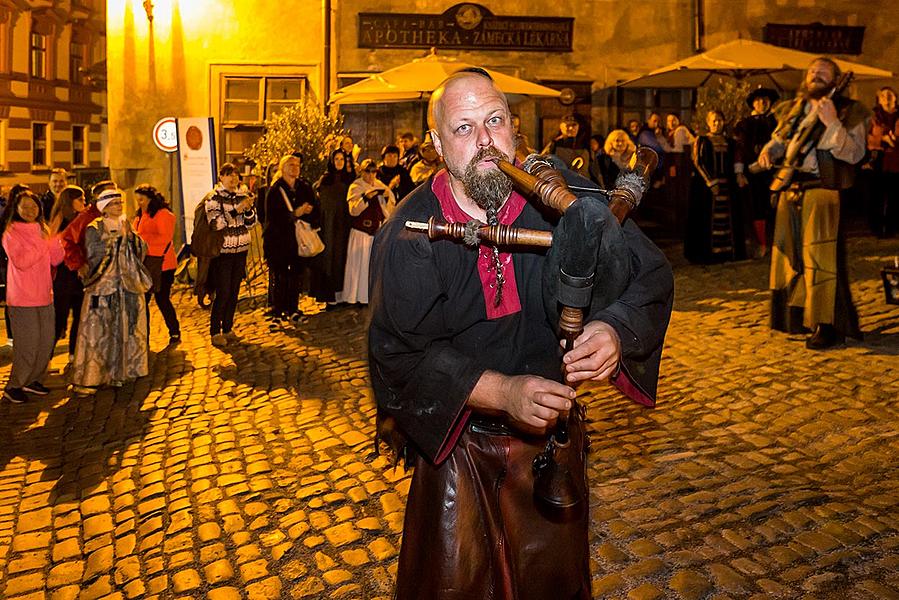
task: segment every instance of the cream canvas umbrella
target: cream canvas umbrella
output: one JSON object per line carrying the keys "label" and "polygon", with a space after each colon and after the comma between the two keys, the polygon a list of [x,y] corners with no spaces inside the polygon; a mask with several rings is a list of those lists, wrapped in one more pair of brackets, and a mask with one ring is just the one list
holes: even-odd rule
{"label": "cream canvas umbrella", "polygon": [[[801,74],[818,55],[785,48],[751,40],[738,39],[718,46],[709,50],[655,70],[646,75],[624,82],[620,87],[663,88],[699,88],[715,76],[757,80],[761,77],[768,77],[781,89],[795,89],[801,81]],[[856,80],[890,78],[895,75],[890,71],[841,59],[835,59],[842,71],[854,71]]]}
{"label": "cream canvas umbrella", "polygon": [[[329,102],[335,104],[361,104],[411,101],[427,99],[436,87],[450,75],[462,69],[474,66],[453,58],[434,53],[378,74],[373,74],[363,80],[337,90],[331,97]],[[532,82],[485,68],[501,90],[508,95],[521,95],[537,97],[559,97],[562,92]]]}

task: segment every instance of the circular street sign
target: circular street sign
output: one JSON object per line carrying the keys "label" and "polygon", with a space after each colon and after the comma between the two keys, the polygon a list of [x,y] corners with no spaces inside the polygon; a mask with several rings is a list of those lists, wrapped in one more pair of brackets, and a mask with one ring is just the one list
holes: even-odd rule
{"label": "circular street sign", "polygon": [[155,125],[153,129],[153,141],[160,150],[167,152],[175,152],[178,148],[177,132],[175,118],[171,117],[166,117],[159,120]]}

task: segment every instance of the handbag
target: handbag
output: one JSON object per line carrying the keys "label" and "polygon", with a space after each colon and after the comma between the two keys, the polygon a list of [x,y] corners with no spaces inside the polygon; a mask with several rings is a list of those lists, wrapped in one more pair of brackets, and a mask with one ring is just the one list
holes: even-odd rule
{"label": "handbag", "polygon": [[[294,224],[295,228],[295,235],[297,243],[297,254],[301,257],[313,257],[319,254],[324,250],[325,246],[318,234],[317,229],[313,229],[309,223],[301,219],[296,219]],[[289,214],[293,215],[293,211],[288,198],[283,188],[280,191]]]}
{"label": "handbag", "polygon": [[377,232],[381,224],[385,219],[380,203],[379,197],[376,196],[368,201],[366,208],[357,216],[353,218],[352,228],[363,232],[369,235],[374,236]]}
{"label": "handbag", "polygon": [[156,292],[161,289],[161,274],[165,255],[171,245],[171,241],[165,248],[161,256],[156,256],[146,255],[143,260],[143,263],[152,280],[152,287],[150,291]]}
{"label": "handbag", "polygon": [[298,219],[295,224],[295,229],[299,257],[313,257],[319,254],[324,250],[325,246],[318,234],[316,230],[312,229],[311,225],[305,221]]}

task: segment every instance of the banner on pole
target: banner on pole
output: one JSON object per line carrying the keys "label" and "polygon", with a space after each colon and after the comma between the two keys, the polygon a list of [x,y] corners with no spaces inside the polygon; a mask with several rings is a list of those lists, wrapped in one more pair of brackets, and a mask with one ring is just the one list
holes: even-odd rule
{"label": "banner on pole", "polygon": [[176,118],[178,142],[178,169],[184,236],[188,244],[192,235],[194,213],[196,206],[208,192],[212,190],[216,181],[216,167],[214,125],[212,117]]}

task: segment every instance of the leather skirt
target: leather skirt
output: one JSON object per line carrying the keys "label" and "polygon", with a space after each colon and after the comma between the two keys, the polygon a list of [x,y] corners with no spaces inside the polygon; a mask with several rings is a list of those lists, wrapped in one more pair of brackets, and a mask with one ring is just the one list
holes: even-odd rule
{"label": "leather skirt", "polygon": [[[416,462],[407,505],[395,596],[399,600],[437,599],[446,600],[508,600],[591,599],[586,499],[570,510],[551,509],[534,497],[533,459],[546,445],[546,437],[524,437],[501,422],[473,417],[447,460],[437,467],[419,457]],[[584,478],[584,431],[579,419],[572,419],[570,427],[571,451],[576,453],[574,477]]]}

